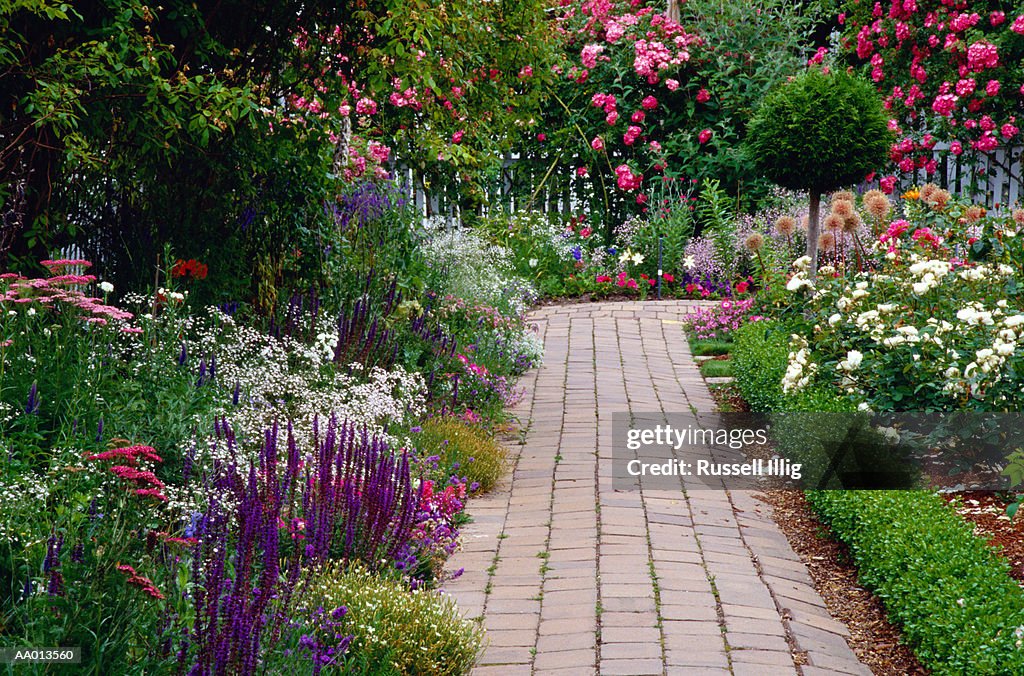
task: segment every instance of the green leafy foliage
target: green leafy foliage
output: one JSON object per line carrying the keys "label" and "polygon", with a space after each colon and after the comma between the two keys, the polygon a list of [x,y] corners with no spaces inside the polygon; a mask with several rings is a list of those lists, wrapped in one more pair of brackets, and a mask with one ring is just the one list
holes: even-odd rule
{"label": "green leafy foliage", "polygon": [[747,324],[734,333],[735,346],[732,352],[733,372],[736,386],[753,411],[766,412],[781,409],[783,400],[781,382],[786,369],[788,352],[788,336],[779,324],[769,321],[760,321]]}
{"label": "green leafy foliage", "polygon": [[1008,575],[1009,567],[948,505],[931,493],[904,491],[825,491],[808,493],[808,499],[837,536],[848,545],[859,570],[859,579],[882,599],[889,617],[897,624],[923,664],[937,674],[1011,674],[1024,672],[1024,655],[1019,647],[1024,631],[1024,593]]}
{"label": "green leafy foliage", "polygon": [[826,72],[822,69],[810,69],[779,86],[767,96],[749,125],[747,144],[750,159],[760,172],[783,187],[820,193],[855,183],[884,164],[894,136],[888,128],[888,117],[883,110],[879,96],[866,81],[845,72]]}

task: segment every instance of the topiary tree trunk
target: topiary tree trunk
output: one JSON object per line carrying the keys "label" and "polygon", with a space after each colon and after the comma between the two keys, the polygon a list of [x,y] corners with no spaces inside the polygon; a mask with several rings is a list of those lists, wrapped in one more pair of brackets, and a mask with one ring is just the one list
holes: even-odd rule
{"label": "topiary tree trunk", "polygon": [[678,22],[680,19],[680,15],[679,4],[678,0],[667,0],[666,16],[674,21]]}
{"label": "topiary tree trunk", "polygon": [[815,279],[817,268],[817,256],[819,233],[819,224],[821,193],[816,190],[811,190],[809,200],[809,209],[807,229],[806,255],[810,258],[809,269],[809,275],[810,279]]}

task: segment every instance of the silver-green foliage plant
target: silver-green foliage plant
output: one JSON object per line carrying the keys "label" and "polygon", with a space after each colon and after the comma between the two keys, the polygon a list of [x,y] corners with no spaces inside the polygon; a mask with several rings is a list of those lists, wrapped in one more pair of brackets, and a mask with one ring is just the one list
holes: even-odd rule
{"label": "silver-green foliage plant", "polygon": [[475,622],[462,617],[453,597],[426,588],[410,589],[407,583],[372,573],[356,562],[346,568],[336,564],[328,565],[309,588],[305,600],[310,607],[322,606],[326,608],[342,605],[347,609],[338,628],[339,635],[352,634],[346,661],[346,674],[434,674],[455,676],[469,673],[483,645],[484,629]]}

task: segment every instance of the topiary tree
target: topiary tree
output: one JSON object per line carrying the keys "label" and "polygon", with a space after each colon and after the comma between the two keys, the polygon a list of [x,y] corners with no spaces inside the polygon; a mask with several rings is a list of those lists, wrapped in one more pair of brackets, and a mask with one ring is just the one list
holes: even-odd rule
{"label": "topiary tree", "polygon": [[820,200],[822,193],[855,183],[885,164],[894,136],[888,127],[888,118],[877,93],[869,83],[847,72],[831,72],[827,69],[810,69],[782,84],[768,94],[749,125],[746,148],[757,170],[772,181],[788,189],[809,191],[810,195],[810,210],[808,222],[807,254],[810,258],[810,276],[814,275],[817,265]]}

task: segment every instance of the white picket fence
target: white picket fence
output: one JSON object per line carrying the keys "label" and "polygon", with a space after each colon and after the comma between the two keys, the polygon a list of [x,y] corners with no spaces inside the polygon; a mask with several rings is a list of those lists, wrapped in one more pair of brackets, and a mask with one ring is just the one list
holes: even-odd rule
{"label": "white picket fence", "polygon": [[[969,150],[958,157],[946,152],[948,145],[939,144],[933,149],[939,170],[929,177],[923,169],[900,175],[895,193],[897,197],[912,186],[932,182],[956,195],[964,196],[1000,212],[1024,205],[1024,146],[1004,147],[990,154],[977,154]],[[533,157],[527,162],[520,162],[518,155],[510,154],[503,158],[500,174],[485,191],[483,213],[498,208],[510,211],[527,208],[546,213],[579,214],[597,197],[593,179],[576,176],[571,164],[548,172],[550,163],[545,157]],[[423,218],[442,219],[452,228],[462,221],[455,187],[428,185],[420,173],[405,165],[394,164],[391,171]],[[877,182],[860,185],[861,191],[878,186]],[[543,186],[534,196],[534,190],[539,185]],[[610,194],[618,193],[612,184]]]}
{"label": "white picket fence", "polygon": [[[932,182],[956,195],[967,197],[990,208],[1001,212],[1024,205],[1024,146],[1004,147],[988,154],[975,154],[969,151],[957,157],[946,152],[948,143],[935,146],[934,155],[939,164],[938,171],[929,177],[923,169],[907,174],[901,175],[895,192],[897,196],[912,186]],[[863,187],[877,187],[877,182]]]}
{"label": "white picket fence", "polygon": [[[483,203],[480,210],[482,214],[498,209],[510,212],[527,209],[545,213],[578,214],[588,209],[597,190],[592,179],[576,175],[575,168],[585,161],[561,163],[552,169],[553,158],[539,156],[523,161],[515,153],[504,156],[498,174],[485,183]],[[458,180],[447,186],[430,185],[422,173],[398,161],[391,166],[391,174],[424,219],[443,219],[451,228],[462,222],[456,185]],[[614,195],[614,179],[608,190]]]}

